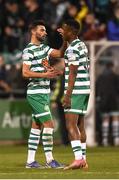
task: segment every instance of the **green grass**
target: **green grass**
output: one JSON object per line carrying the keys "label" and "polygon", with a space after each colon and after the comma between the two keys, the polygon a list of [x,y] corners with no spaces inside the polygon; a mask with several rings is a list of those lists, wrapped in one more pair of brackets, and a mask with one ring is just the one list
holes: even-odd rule
{"label": "green grass", "polygon": [[[106,179],[113,178],[118,179],[119,177],[119,147],[112,147],[104,148],[100,147],[94,148],[88,148],[87,153],[87,157],[89,165],[89,169],[88,171],[80,170],[71,170],[65,171],[61,170],[49,169],[25,169],[25,165],[27,154],[27,147],[25,146],[0,146],[0,178],[3,179],[56,179],[84,179],[82,178],[89,179],[97,179],[95,178],[101,179],[108,178]],[[71,149],[70,146],[66,147],[62,146],[55,146],[54,149],[54,155],[57,160],[61,162],[66,164],[70,163],[73,159],[73,154]],[[45,161],[44,155],[41,146],[40,147],[36,157],[37,161],[44,163]]]}

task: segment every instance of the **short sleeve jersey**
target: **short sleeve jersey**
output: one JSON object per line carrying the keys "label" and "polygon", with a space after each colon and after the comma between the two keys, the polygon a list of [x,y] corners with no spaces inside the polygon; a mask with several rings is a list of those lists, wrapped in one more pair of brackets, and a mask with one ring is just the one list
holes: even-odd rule
{"label": "short sleeve jersey", "polygon": [[68,87],[69,71],[69,67],[72,63],[72,65],[77,65],[78,67],[77,75],[76,78],[72,94],[89,94],[90,92],[90,82],[89,71],[89,67],[90,61],[88,57],[88,50],[86,46],[83,42],[78,39],[73,40],[71,43],[68,47],[65,52],[64,59],[65,57],[65,94]]}
{"label": "short sleeve jersey", "polygon": [[[53,49],[46,45],[45,44],[35,45],[31,43],[29,43],[25,49],[23,51],[22,60],[23,58],[23,63],[30,65],[30,70],[34,72],[38,72],[40,73],[45,72],[45,69],[42,64],[42,60],[47,58],[48,59],[49,59],[49,55]],[[28,85],[27,94],[49,94],[50,92],[50,83],[49,79],[45,78],[29,78],[30,81]]]}

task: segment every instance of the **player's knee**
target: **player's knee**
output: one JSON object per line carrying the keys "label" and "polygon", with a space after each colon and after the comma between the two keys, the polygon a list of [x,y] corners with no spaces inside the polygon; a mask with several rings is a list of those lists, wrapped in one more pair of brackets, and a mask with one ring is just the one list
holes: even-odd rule
{"label": "player's knee", "polygon": [[32,128],[35,129],[41,129],[41,125],[33,121],[32,124]]}
{"label": "player's knee", "polygon": [[45,122],[44,121],[43,126],[46,128],[53,128],[54,130],[54,122],[50,120]]}
{"label": "player's knee", "polygon": [[73,125],[69,123],[67,123],[66,125],[67,131],[68,129],[69,134],[73,134],[75,130],[75,125]]}

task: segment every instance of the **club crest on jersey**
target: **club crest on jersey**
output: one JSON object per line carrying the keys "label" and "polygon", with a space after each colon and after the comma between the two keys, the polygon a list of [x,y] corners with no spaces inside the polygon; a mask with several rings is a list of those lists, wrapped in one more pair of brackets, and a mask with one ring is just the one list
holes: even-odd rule
{"label": "club crest on jersey", "polygon": [[49,111],[49,106],[47,105],[45,105],[44,109],[45,111]]}
{"label": "club crest on jersey", "polygon": [[73,54],[73,49],[69,49],[67,52],[67,54],[71,54],[69,55]]}

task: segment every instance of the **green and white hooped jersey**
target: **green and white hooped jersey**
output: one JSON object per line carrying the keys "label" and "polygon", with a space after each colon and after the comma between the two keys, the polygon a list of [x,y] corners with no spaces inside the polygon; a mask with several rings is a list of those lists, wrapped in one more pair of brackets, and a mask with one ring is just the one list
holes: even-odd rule
{"label": "green and white hooped jersey", "polygon": [[[39,72],[41,73],[45,71],[45,69],[42,64],[42,60],[47,58],[48,59],[49,59],[49,55],[53,49],[46,45],[45,44],[35,45],[33,43],[29,43],[25,49],[23,51],[22,60],[23,58],[23,63],[30,65],[30,70],[35,72]],[[50,83],[49,79],[45,78],[29,78],[30,81],[28,85],[27,94],[49,94],[50,92]]]}
{"label": "green and white hooped jersey", "polygon": [[88,51],[86,46],[83,42],[78,39],[73,40],[71,43],[68,47],[65,52],[64,59],[65,57],[65,94],[68,87],[69,71],[69,67],[71,64],[79,66],[78,67],[78,69],[76,78],[73,91],[72,94],[89,94],[90,92],[90,85],[89,68],[89,64],[90,62],[88,56]]}

